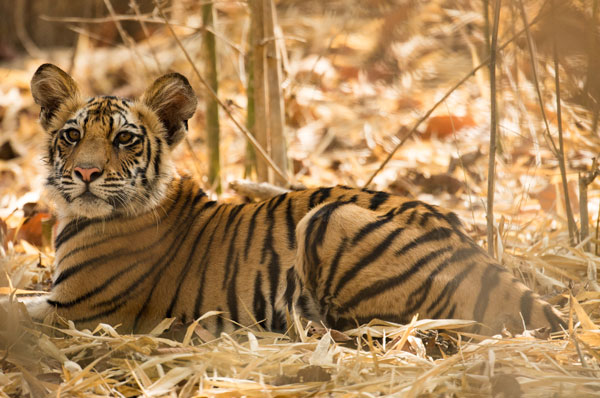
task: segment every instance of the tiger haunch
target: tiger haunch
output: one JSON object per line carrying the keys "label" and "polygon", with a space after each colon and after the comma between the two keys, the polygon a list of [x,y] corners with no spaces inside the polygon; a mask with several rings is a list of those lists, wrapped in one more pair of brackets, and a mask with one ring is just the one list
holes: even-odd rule
{"label": "tiger haunch", "polygon": [[147,331],[166,316],[189,322],[212,310],[225,312],[224,316],[209,318],[204,324],[215,333],[258,322],[270,330],[286,329],[286,312],[294,308],[305,316],[338,328],[352,327],[375,318],[407,323],[416,312],[420,317],[473,319],[482,323],[480,333],[490,334],[505,326],[513,331],[547,326],[557,331],[564,324],[557,311],[514,278],[465,234],[456,215],[438,207],[381,192],[342,187],[318,188],[284,194],[260,203],[235,205],[212,202],[192,179],[176,175],[169,153],[181,141],[198,102],[187,80],[179,74],[168,74],[156,80],[138,102],[105,95],[82,102],[74,80],[54,65],[42,65],[31,80],[34,99],[42,108],[40,119],[48,134],[48,191],[56,205],[59,218],[59,231],[56,238],[56,268],[50,297],[43,305],[82,327],[92,327],[100,321],[121,326],[121,330]]}

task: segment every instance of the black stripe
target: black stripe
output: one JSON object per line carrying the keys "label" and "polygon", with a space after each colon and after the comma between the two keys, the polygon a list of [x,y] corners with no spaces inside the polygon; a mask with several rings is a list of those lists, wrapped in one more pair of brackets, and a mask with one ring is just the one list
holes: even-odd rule
{"label": "black stripe", "polygon": [[238,306],[237,287],[237,279],[239,267],[239,255],[240,254],[236,253],[232,271],[229,280],[229,282],[226,289],[227,293],[227,303],[229,310],[230,314],[230,318],[235,322],[239,322]]}
{"label": "black stripe", "polygon": [[460,221],[454,213],[450,212],[447,214],[442,214],[437,207],[427,203],[423,203],[423,206],[432,213],[432,216],[438,219],[443,220],[447,223],[458,236],[462,242],[471,242],[471,240],[462,230],[462,226]]}
{"label": "black stripe", "polygon": [[391,195],[385,192],[376,192],[372,197],[370,201],[369,209],[372,210],[376,210],[389,199],[390,196]]}
{"label": "black stripe", "polygon": [[266,316],[266,301],[261,289],[262,282],[261,277],[261,273],[262,272],[258,271],[255,278],[254,286],[253,309],[253,314],[256,320],[260,323],[264,323]]}
{"label": "black stripe", "polygon": [[525,326],[531,326],[529,325],[531,318],[531,312],[534,300],[533,296],[533,292],[530,290],[526,290],[521,297],[520,304],[520,310]]}
{"label": "black stripe", "polygon": [[331,187],[327,187],[325,188],[320,188],[315,191],[310,195],[309,200],[309,211],[317,205],[324,202],[324,201],[330,197],[332,188]]}
{"label": "black stripe", "polygon": [[239,213],[245,206],[244,204],[240,204],[236,205],[233,205],[233,207],[229,207],[230,209],[229,213],[223,233],[223,235],[226,235],[232,223],[236,217]]}
{"label": "black stripe", "polygon": [[476,300],[473,315],[475,321],[482,322],[490,300],[490,296],[491,292],[498,284],[500,280],[498,270],[493,265],[488,265],[485,270],[481,279],[481,287],[478,296]]}
{"label": "black stripe", "polygon": [[396,251],[396,256],[401,256],[405,254],[410,250],[422,244],[434,241],[438,241],[446,239],[452,236],[453,230],[443,227],[438,227],[440,228],[435,228],[411,241],[411,242]]}
{"label": "black stripe", "polygon": [[286,276],[286,288],[283,296],[284,300],[284,304],[291,312],[291,308],[294,294],[296,290],[296,279],[297,275],[293,266],[287,269]]}
{"label": "black stripe", "polygon": [[[318,254],[318,249],[323,243],[325,236],[325,234],[329,220],[334,211],[340,207],[349,203],[349,201],[338,201],[329,203],[323,206],[312,215],[304,232],[305,246],[305,254],[308,264],[315,267],[320,262]],[[320,222],[316,231],[313,237],[313,231],[317,225],[317,222]],[[312,271],[308,271],[308,273],[312,273]]]}
{"label": "black stripe", "polygon": [[[225,263],[224,277],[222,285],[222,288],[225,289],[227,285],[229,278],[229,273],[233,262],[234,254],[235,254],[237,260],[237,253],[234,253],[234,246],[237,239],[237,233],[240,224],[244,217],[243,218],[243,214],[238,220],[230,238],[228,247],[227,252],[227,257]],[[231,215],[233,211],[229,213],[231,217]]]}
{"label": "black stripe", "polygon": [[367,254],[360,259],[351,269],[345,272],[339,280],[332,296],[338,296],[340,292],[349,281],[355,278],[360,271],[375,261],[385,253],[387,248],[389,248],[392,243],[404,230],[404,228],[397,228],[389,233],[387,237]]}
{"label": "black stripe", "polygon": [[404,311],[401,317],[411,315],[424,304],[427,298],[431,296],[431,287],[436,277],[449,265],[455,262],[461,262],[466,261],[475,254],[472,250],[467,248],[468,249],[461,249],[454,252],[451,257],[441,263],[424,278],[421,279],[425,281],[419,285],[419,287],[413,290],[413,292],[408,295],[408,299],[404,306]]}
{"label": "black stripe", "polygon": [[412,211],[408,217],[408,218],[406,221],[406,225],[412,225],[418,213],[420,213],[416,209]]}
{"label": "black stripe", "polygon": [[462,223],[461,221],[455,213],[451,212],[450,212],[446,214],[446,218],[452,227],[456,229],[462,229]]}
{"label": "black stripe", "polygon": [[476,264],[472,262],[466,267],[449,282],[448,282],[444,288],[436,298],[432,300],[431,304],[427,309],[427,313],[430,314],[437,306],[439,309],[436,313],[430,316],[434,319],[441,317],[442,312],[447,308],[450,301],[454,295],[457,291],[459,287],[462,282],[473,269],[475,268]]}
{"label": "black stripe", "polygon": [[[222,316],[221,315],[217,315],[216,318],[216,336],[220,336],[224,329],[224,320]],[[219,305],[216,309],[217,312],[223,312],[222,308]]]}
{"label": "black stripe", "polygon": [[567,325],[561,318],[556,315],[551,306],[546,304],[547,305],[543,305],[543,311],[552,328],[552,331],[560,331],[562,327],[562,329],[566,329]]}
{"label": "black stripe", "polygon": [[396,211],[397,216],[398,215],[402,214],[408,210],[413,209],[417,207],[422,204],[424,203],[420,201],[409,201],[402,203],[402,204]]}
{"label": "black stripe", "polygon": [[110,221],[113,217],[108,218],[104,218],[82,219],[78,218],[68,223],[61,231],[57,236],[55,240],[55,250],[57,251],[63,244],[76,235],[80,233],[85,229],[90,226],[101,222],[105,222]]}
{"label": "black stripe", "polygon": [[204,236],[204,232],[218,214],[218,218],[214,223],[214,227],[212,233],[209,233],[209,239],[206,245],[201,245],[204,250],[202,260],[198,263],[198,272],[201,272],[199,287],[197,290],[196,297],[194,301],[194,319],[197,319],[201,315],[199,312],[203,302],[203,296],[205,289],[200,288],[205,285],[205,278],[210,266],[210,251],[212,248],[212,242],[216,234],[215,230],[219,227],[223,212],[220,211],[226,207],[219,205],[204,224],[202,228],[198,233],[192,247],[194,248],[187,259],[186,264],[192,262],[196,257],[196,251],[200,247],[199,243],[200,239]]}
{"label": "black stripe", "polygon": [[407,281],[409,278],[431,262],[451,250],[448,246],[444,248],[431,252],[418,260],[407,270],[393,277],[378,281],[362,289],[349,300],[345,303],[341,304],[340,308],[345,312],[355,307],[361,302],[382,294],[389,290],[397,287]]}
{"label": "black stripe", "polygon": [[310,299],[300,287],[301,294],[299,296],[296,304],[299,309],[301,314],[305,315],[307,318],[311,316],[311,311],[312,313],[309,303],[310,303]]}
{"label": "black stripe", "polygon": [[286,222],[288,237],[288,249],[293,250],[296,246],[296,237],[295,235],[296,223],[293,216],[292,204],[293,200],[292,198],[288,198],[288,201],[286,209]]}
{"label": "black stripe", "polygon": [[256,223],[256,218],[261,209],[265,206],[266,202],[264,202],[259,205],[253,213],[250,220],[247,234],[245,246],[244,251],[244,259],[248,261],[248,256],[251,245],[255,227]]}
{"label": "black stripe", "polygon": [[454,316],[457,306],[456,302],[451,308],[449,312],[448,311],[447,319],[453,319],[454,317]]}
{"label": "black stripe", "polygon": [[370,233],[378,229],[382,226],[392,221],[394,217],[393,212],[388,212],[386,215],[380,218],[376,221],[368,223],[361,228],[352,239],[352,245],[356,245],[358,243],[363,239]]}
{"label": "black stripe", "polygon": [[[268,204],[268,209],[266,218],[269,223],[267,228],[262,250],[261,259],[262,264],[266,259],[266,253],[270,254],[270,260],[268,264],[268,274],[270,285],[270,300],[271,308],[275,309],[275,305],[277,290],[279,283],[279,278],[281,270],[280,257],[279,253],[275,250],[273,233],[276,219],[274,212],[285,199],[286,195],[281,195],[270,200]],[[275,314],[273,313],[273,319],[275,319]]]}
{"label": "black stripe", "polygon": [[327,188],[322,188],[318,191],[320,191],[320,197],[318,198],[318,202],[319,204],[325,202],[331,195],[332,188],[330,187],[325,187]]}
{"label": "black stripe", "polygon": [[434,216],[433,213],[424,213],[421,218],[419,222],[420,227],[425,227],[425,224],[426,226],[428,220],[433,216]]}
{"label": "black stripe", "polygon": [[[339,245],[329,268],[329,270],[323,289],[324,294],[319,299],[321,306],[324,307],[326,306],[325,299],[329,297],[333,283],[333,279],[336,274],[343,254],[346,253],[348,238],[344,237]],[[319,281],[314,281],[316,283]],[[316,296],[316,291],[314,293]],[[309,281],[312,281],[310,278]]]}

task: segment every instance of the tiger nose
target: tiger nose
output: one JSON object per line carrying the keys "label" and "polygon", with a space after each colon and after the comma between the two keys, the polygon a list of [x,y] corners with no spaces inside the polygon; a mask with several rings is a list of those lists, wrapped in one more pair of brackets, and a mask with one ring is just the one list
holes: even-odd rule
{"label": "tiger nose", "polygon": [[75,167],[74,170],[75,175],[80,179],[85,182],[91,182],[95,180],[99,177],[101,176],[102,172],[103,171],[96,167],[88,168]]}

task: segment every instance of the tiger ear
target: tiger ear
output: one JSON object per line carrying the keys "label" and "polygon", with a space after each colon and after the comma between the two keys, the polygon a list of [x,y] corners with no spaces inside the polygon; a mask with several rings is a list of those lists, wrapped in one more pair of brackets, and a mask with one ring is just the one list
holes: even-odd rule
{"label": "tiger ear", "polygon": [[41,106],[40,117],[41,126],[47,129],[52,119],[55,115],[60,106],[70,99],[76,99],[79,95],[79,90],[74,80],[65,72],[56,66],[48,63],[40,66],[34,74],[31,81],[31,90],[34,101]]}
{"label": "tiger ear", "polygon": [[187,120],[191,118],[196,110],[197,102],[196,96],[191,86],[186,78],[182,75],[178,73],[170,73],[159,78],[147,89],[142,98],[142,101],[155,112],[167,131],[167,141],[170,146],[173,147],[182,140],[186,133],[187,129]]}

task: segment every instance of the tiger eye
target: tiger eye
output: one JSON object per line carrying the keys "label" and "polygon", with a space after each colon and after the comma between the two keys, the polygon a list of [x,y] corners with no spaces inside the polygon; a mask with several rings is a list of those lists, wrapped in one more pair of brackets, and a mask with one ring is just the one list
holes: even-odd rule
{"label": "tiger eye", "polygon": [[126,144],[131,142],[133,138],[133,134],[132,134],[129,132],[121,132],[117,135],[116,140],[118,144]]}
{"label": "tiger eye", "polygon": [[81,136],[81,133],[77,130],[72,129],[65,132],[65,133],[67,140],[71,142],[72,143],[78,142]]}

